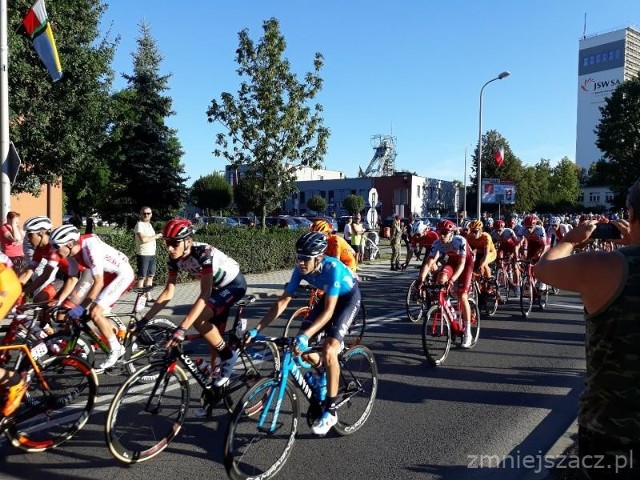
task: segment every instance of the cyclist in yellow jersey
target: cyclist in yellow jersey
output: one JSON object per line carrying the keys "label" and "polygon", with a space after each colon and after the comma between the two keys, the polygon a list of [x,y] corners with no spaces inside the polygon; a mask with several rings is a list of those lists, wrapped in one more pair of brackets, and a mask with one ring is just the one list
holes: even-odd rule
{"label": "cyclist in yellow jersey", "polygon": [[487,278],[491,278],[491,273],[490,264],[494,262],[497,256],[496,248],[489,233],[483,231],[483,223],[479,220],[474,220],[469,226],[469,232],[467,240],[471,249],[475,252],[475,258],[474,271],[478,271],[481,275]]}
{"label": "cyclist in yellow jersey", "polygon": [[310,231],[321,233],[327,237],[328,245],[324,254],[338,259],[352,271],[355,272],[356,270],[357,263],[353,249],[349,243],[341,237],[332,233],[332,226],[325,220],[317,220],[310,226]]}
{"label": "cyclist in yellow jersey", "polygon": [[[5,417],[12,414],[19,406],[24,395],[27,390],[27,386],[20,374],[14,371],[0,367],[0,394],[3,398],[3,402],[0,403],[0,417]],[[22,293],[22,286],[14,270],[9,265],[10,261],[6,255],[0,253],[0,319],[3,319],[13,306]]]}

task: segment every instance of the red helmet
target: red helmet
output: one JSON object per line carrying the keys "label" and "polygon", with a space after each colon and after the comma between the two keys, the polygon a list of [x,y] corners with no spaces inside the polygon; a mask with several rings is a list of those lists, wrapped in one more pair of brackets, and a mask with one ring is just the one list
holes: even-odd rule
{"label": "red helmet", "polygon": [[176,218],[169,221],[165,226],[163,230],[163,239],[174,239],[181,240],[191,236],[195,233],[191,221],[183,218]]}
{"label": "red helmet", "polygon": [[536,215],[528,215],[523,221],[523,226],[527,228],[530,228],[536,226],[537,224],[538,219],[537,219]]}
{"label": "red helmet", "polygon": [[437,224],[437,230],[440,231],[444,231],[451,232],[455,230],[456,226],[452,221],[448,220],[443,220]]}
{"label": "red helmet", "polygon": [[505,222],[502,220],[498,220],[494,222],[494,225],[495,229],[500,229],[505,227]]}

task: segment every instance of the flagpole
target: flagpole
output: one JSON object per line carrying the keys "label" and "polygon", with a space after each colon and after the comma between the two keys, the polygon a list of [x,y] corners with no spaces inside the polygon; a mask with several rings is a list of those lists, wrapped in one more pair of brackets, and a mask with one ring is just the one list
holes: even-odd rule
{"label": "flagpole", "polygon": [[9,120],[8,87],[8,19],[7,0],[0,0],[0,159],[1,163],[0,167],[0,220],[4,223],[5,219],[10,207],[10,196],[11,186],[7,171],[7,165],[9,150]]}

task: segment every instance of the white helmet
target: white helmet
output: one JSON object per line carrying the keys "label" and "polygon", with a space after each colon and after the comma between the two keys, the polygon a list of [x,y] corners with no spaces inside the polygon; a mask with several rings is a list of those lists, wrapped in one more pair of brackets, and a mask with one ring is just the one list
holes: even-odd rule
{"label": "white helmet", "polygon": [[80,238],[80,233],[76,227],[72,225],[63,225],[53,230],[50,236],[50,242],[51,246],[54,250],[58,250],[62,246],[72,241],[76,241]]}
{"label": "white helmet", "polygon": [[427,228],[423,221],[419,220],[418,220],[413,223],[412,228],[412,233],[413,235],[418,234],[422,234]]}
{"label": "white helmet", "polygon": [[555,217],[551,217],[550,224],[553,226],[559,226],[561,222],[559,217],[553,216]]}
{"label": "white helmet", "polygon": [[38,232],[41,230],[49,231],[53,228],[51,220],[45,216],[35,216],[31,217],[24,222],[23,228],[26,233],[31,233]]}

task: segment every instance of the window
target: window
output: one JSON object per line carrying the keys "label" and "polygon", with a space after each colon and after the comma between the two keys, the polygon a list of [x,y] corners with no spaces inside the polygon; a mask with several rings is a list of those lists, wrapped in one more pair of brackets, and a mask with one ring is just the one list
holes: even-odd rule
{"label": "window", "polygon": [[580,192],[579,196],[578,197],[578,202],[583,203],[584,201],[584,192]]}
{"label": "window", "polygon": [[592,203],[599,203],[600,201],[600,193],[598,192],[590,192],[589,195],[589,202]]}
{"label": "window", "polygon": [[417,185],[417,197],[420,198],[421,196],[421,190],[420,185]]}
{"label": "window", "polygon": [[305,192],[301,191],[299,194],[299,200],[300,204],[304,204],[306,203],[305,196]]}
{"label": "window", "polygon": [[606,192],[605,195],[605,200],[608,204],[609,203],[613,202],[614,198],[614,196],[613,192]]}

